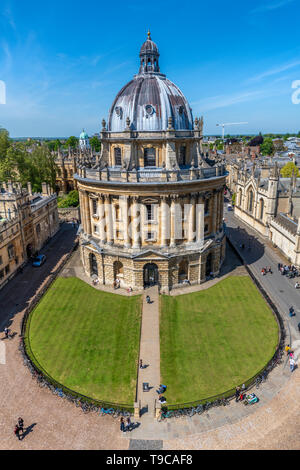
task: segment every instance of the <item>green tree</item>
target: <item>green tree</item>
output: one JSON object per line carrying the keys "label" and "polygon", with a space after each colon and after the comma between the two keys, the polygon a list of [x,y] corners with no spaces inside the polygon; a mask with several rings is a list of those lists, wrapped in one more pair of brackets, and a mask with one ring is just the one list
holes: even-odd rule
{"label": "green tree", "polygon": [[69,147],[70,147],[74,149],[75,148],[78,146],[78,140],[75,136],[71,136],[67,139],[66,144],[67,149]]}
{"label": "green tree", "polygon": [[74,190],[72,191],[70,191],[67,196],[59,200],[58,205],[59,208],[76,207],[79,205],[79,195],[78,191]]}
{"label": "green tree", "polygon": [[7,151],[11,144],[11,142],[9,138],[9,133],[6,129],[2,128],[0,128],[0,159],[5,158],[7,153]]}
{"label": "green tree", "polygon": [[281,175],[286,178],[291,177],[294,173],[296,177],[300,176],[298,167],[296,165],[294,162],[289,162],[285,165],[284,165],[280,171]]}
{"label": "green tree", "polygon": [[98,137],[96,136],[94,136],[90,138],[90,144],[93,149],[97,152],[100,152],[101,147],[101,143]]}
{"label": "green tree", "polygon": [[271,137],[265,137],[263,142],[260,147],[260,152],[261,150],[262,155],[269,155],[269,156],[273,155],[274,151],[274,147],[273,142]]}

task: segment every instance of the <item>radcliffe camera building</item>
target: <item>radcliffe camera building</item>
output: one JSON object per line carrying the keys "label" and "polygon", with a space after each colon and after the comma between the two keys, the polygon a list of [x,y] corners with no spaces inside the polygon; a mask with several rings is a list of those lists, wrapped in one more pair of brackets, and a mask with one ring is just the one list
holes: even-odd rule
{"label": "radcliffe camera building", "polygon": [[203,119],[193,118],[191,109],[180,89],[160,72],[158,48],[148,33],[148,38],[141,47],[139,73],[116,95],[109,113],[108,122],[102,120],[101,143],[101,154],[96,156],[86,152],[78,163],[76,179],[79,191],[82,225],[81,240],[82,260],[86,273],[91,276],[96,275],[101,283],[111,285],[116,279],[120,280],[121,286],[139,289],[152,284],[158,284],[164,293],[188,281],[192,284],[202,284],[211,273],[217,275],[225,256],[225,238],[223,230],[223,197],[226,175],[224,163],[218,160],[207,160],[202,150],[203,128]]}

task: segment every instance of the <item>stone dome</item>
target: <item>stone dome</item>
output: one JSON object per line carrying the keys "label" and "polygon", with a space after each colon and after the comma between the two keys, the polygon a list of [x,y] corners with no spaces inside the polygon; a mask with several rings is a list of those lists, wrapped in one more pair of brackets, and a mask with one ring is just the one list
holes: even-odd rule
{"label": "stone dome", "polygon": [[169,123],[169,118],[172,118],[173,127],[177,130],[193,130],[193,121],[192,112],[187,100],[179,88],[162,74],[160,72],[158,60],[159,54],[156,44],[151,39],[148,32],[148,38],[142,46],[140,53],[140,69],[138,74],[120,90],[115,99],[110,110],[108,122],[108,131],[115,132],[123,132],[127,127],[127,120],[130,119],[130,129],[140,131],[162,131],[167,130]]}

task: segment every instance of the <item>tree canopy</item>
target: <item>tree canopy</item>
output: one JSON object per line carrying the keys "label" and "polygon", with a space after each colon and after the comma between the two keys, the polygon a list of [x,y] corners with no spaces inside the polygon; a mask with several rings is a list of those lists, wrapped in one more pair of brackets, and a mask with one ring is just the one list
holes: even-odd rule
{"label": "tree canopy", "polygon": [[274,151],[274,147],[273,142],[271,137],[268,137],[264,138],[263,142],[260,147],[260,152],[261,150],[262,155],[269,155],[269,156],[273,155]]}
{"label": "tree canopy", "polygon": [[294,174],[297,178],[298,177],[300,176],[299,171],[299,169],[293,161],[289,162],[285,165],[284,165],[280,171],[281,175],[286,178],[290,177]]}
{"label": "tree canopy", "polygon": [[7,181],[9,180],[21,182],[22,186],[26,186],[27,182],[31,182],[33,190],[39,192],[42,190],[42,183],[46,181],[55,191],[56,169],[55,158],[46,142],[39,145],[35,143],[27,144],[29,143],[13,143],[9,138],[8,131],[0,129],[0,181]]}

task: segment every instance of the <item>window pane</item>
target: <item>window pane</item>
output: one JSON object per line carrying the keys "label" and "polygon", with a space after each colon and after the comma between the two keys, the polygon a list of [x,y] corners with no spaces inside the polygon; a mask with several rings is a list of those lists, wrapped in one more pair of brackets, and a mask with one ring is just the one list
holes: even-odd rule
{"label": "window pane", "polygon": [[153,148],[145,148],[144,151],[144,167],[154,167],[156,166],[156,162],[155,149]]}

